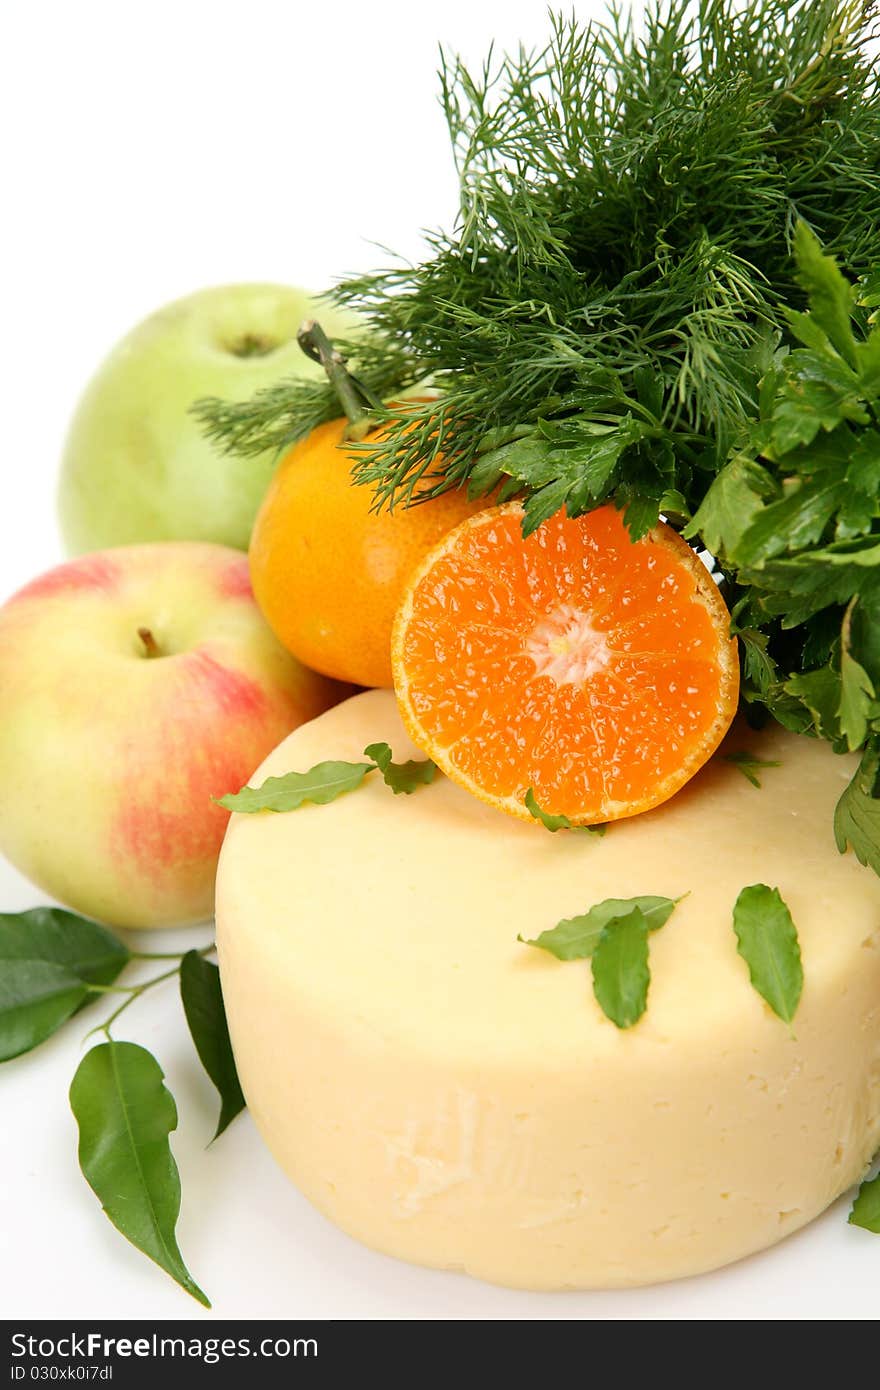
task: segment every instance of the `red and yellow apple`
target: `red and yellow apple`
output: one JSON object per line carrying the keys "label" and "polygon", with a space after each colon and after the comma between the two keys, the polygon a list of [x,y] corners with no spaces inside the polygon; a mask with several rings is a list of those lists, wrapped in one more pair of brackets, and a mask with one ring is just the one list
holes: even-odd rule
{"label": "red and yellow apple", "polygon": [[246,556],[227,547],[193,542],[166,542],[107,550],[61,565],[24,587],[0,609],[0,849],[21,871],[56,899],[87,915],[121,927],[151,927],[199,921],[211,915],[216,863],[228,816],[211,798],[239,788],[284,735],[336,702],[347,689],[306,669],[283,650],[261,616],[251,593]]}

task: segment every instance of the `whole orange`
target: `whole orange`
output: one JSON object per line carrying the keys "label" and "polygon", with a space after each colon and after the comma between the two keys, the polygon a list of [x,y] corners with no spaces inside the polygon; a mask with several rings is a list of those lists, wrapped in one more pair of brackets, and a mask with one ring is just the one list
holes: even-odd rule
{"label": "whole orange", "polygon": [[345,445],[346,420],[338,419],[321,426],[292,448],[278,467],[257,517],[250,545],[251,578],[255,597],[273,631],[286,648],[308,667],[339,680],[365,686],[392,686],[391,635],[395,614],[410,575],[421,560],[452,528],[487,504],[468,500],[464,491],[451,491],[424,503],[374,513],[371,487],[354,485],[351,470],[357,457]]}

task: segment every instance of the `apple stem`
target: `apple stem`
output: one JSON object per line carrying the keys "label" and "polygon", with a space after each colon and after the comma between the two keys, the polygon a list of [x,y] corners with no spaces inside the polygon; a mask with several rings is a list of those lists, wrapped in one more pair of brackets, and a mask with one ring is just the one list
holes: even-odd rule
{"label": "apple stem", "polygon": [[383,402],[367,387],[347,370],[343,354],[334,346],[316,320],[308,319],[301,324],[297,334],[297,340],[301,349],[309,358],[322,366],[349,422],[347,437],[354,440],[363,439],[372,427],[371,411],[383,408]]}
{"label": "apple stem", "polygon": [[160,648],[149,628],[142,626],[137,629],[138,636],[143,644],[144,650],[144,655],[148,658],[153,658],[160,657],[162,653]]}
{"label": "apple stem", "polygon": [[240,358],[261,357],[273,352],[277,344],[264,335],[247,332],[229,345],[229,351],[235,356]]}

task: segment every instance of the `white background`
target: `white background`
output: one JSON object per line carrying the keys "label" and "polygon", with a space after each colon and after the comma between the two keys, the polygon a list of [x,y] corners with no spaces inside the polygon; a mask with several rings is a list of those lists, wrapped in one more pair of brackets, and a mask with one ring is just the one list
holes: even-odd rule
{"label": "white background", "polygon": [[[87,377],[113,342],[154,307],[201,286],[244,280],[279,280],[323,289],[336,275],[378,263],[372,241],[417,256],[420,227],[451,223],[455,207],[455,184],[434,77],[439,38],[479,60],[490,43],[537,42],[546,32],[544,0],[445,0],[442,10],[408,0],[214,3],[34,3],[10,7],[0,42],[0,124],[5,140],[1,344],[3,384],[0,513],[0,599],[61,556],[54,515],[55,472],[68,418]],[[183,1253],[222,1317],[305,1316],[384,1319],[736,1319],[876,1317],[880,1242],[845,1225],[846,1202],[774,1250],[715,1275],[652,1290],[612,1294],[530,1295],[484,1286],[461,1277],[416,1269],[366,1251],[333,1228],[282,1178],[245,1115],[207,1152],[216,1099],[192,1054],[173,988],[132,1008],[121,1031],[159,1054],[182,1117],[174,1144],[185,1194],[179,1233]],[[77,1171],[75,1127],[65,1098],[87,1024],[78,1021],[44,1047],[0,1071],[0,1315],[8,1317],[201,1317],[197,1306],[112,1231]],[[32,906],[42,898],[0,859],[0,912]],[[149,942],[155,950],[209,939],[207,930]]]}

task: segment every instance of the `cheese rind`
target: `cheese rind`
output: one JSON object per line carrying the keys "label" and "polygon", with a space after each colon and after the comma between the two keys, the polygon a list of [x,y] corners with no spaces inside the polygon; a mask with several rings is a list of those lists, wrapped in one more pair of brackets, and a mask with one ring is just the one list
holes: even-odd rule
{"label": "cheese rind", "polygon": [[[837,855],[831,831],[832,809],[855,764],[803,736],[735,730],[731,743],[778,762],[755,790],[734,766],[718,757],[667,806],[611,828],[604,839],[547,831],[501,816],[442,779],[408,797],[392,795],[377,776],[328,806],[232,818],[221,858],[217,889],[217,927],[224,994],[241,1081],[257,1125],[284,1170],[327,1216],[371,1246],[419,1263],[458,1268],[494,1282],[537,1289],[611,1287],[658,1281],[708,1270],[772,1243],[811,1219],[861,1176],[880,1140],[880,881],[848,855]],[[609,896],[684,895],[667,924],[650,938],[651,982],[647,1014],[624,1033],[603,1016],[591,993],[589,962],[564,963],[519,942]],[[798,926],[806,976],[803,996],[792,1029],[775,1017],[751,986],[730,923],[739,889],[757,881],[779,887]],[[392,695],[369,691],[294,732],[269,758],[251,783],[330,758],[360,759],[365,744],[385,739],[398,759],[418,755],[403,734]]]}

